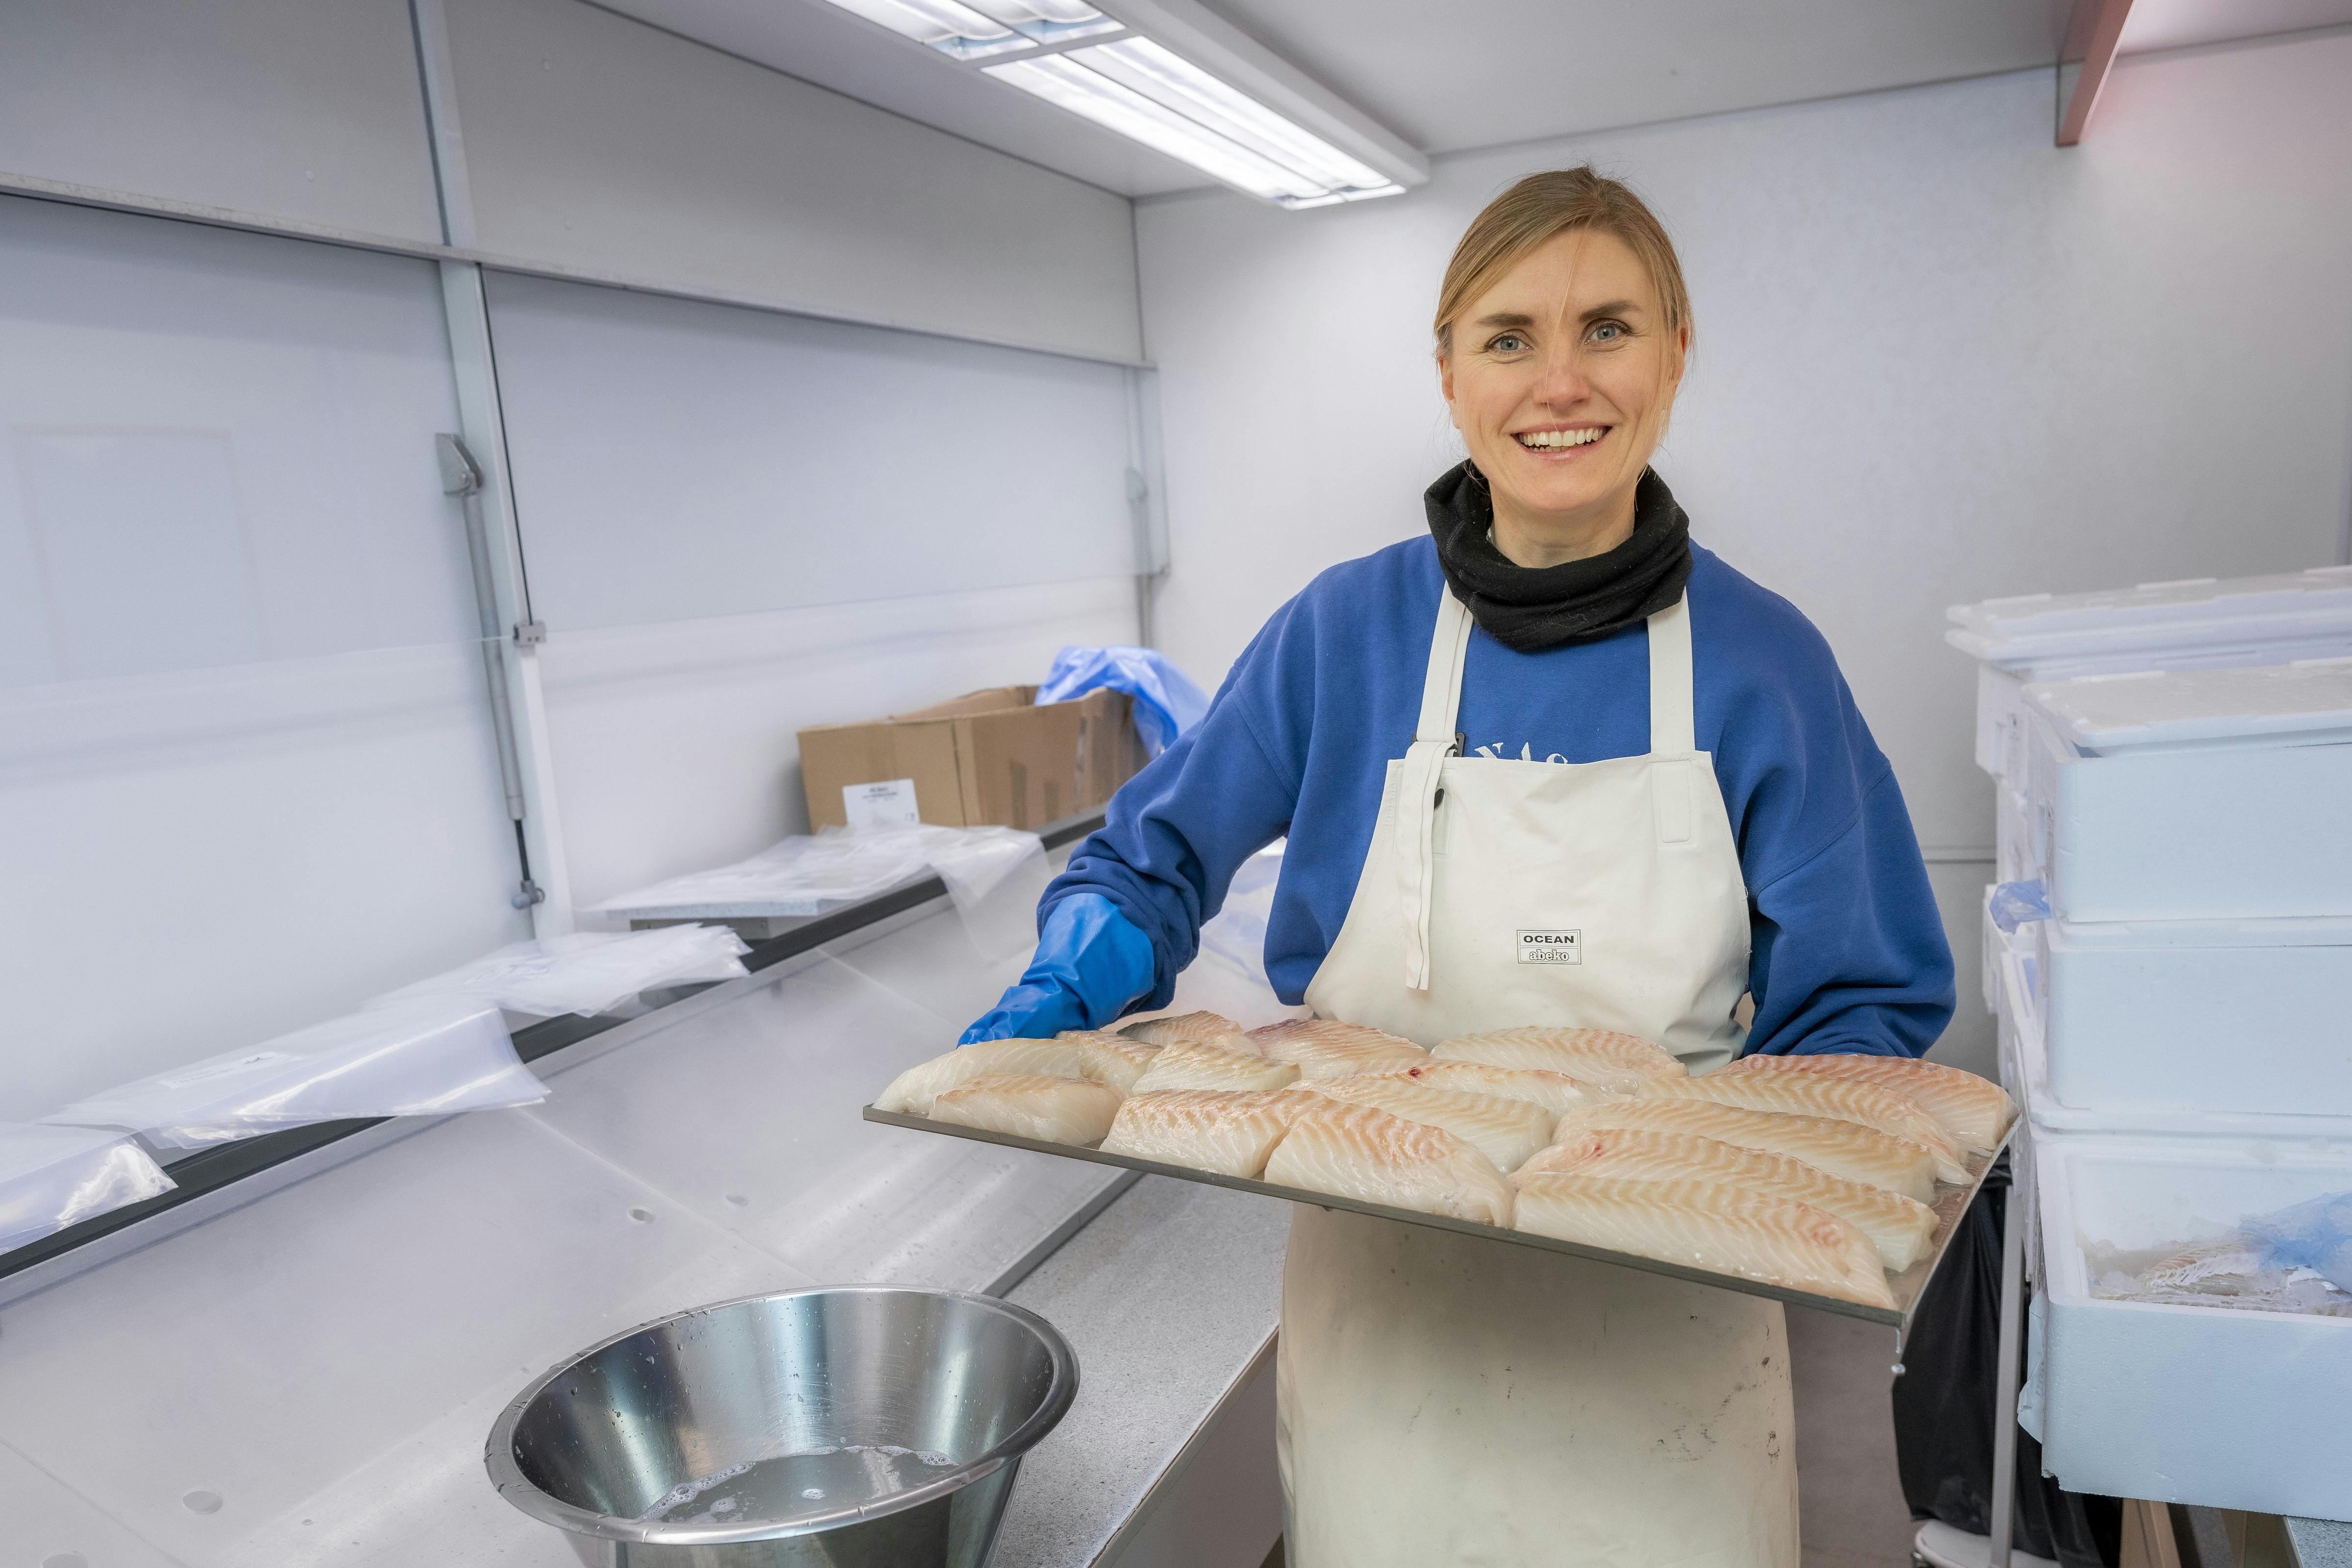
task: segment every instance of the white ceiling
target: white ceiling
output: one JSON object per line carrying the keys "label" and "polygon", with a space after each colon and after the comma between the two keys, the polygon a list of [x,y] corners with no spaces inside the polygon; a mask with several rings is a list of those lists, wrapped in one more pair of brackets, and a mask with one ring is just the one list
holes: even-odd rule
{"label": "white ceiling", "polygon": [[[2053,60],[2071,0],[1209,0],[1216,11],[1425,152],[1437,153],[2047,65]],[[821,0],[596,0],[614,10],[1120,193],[1141,196],[1211,184],[1199,172],[991,80]],[[2352,0],[2136,0],[2122,47],[2133,53],[2352,22]]]}

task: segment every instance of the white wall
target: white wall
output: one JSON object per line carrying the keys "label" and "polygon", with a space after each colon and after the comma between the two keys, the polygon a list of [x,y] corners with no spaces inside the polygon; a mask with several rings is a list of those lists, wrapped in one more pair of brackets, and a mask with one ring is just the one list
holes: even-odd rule
{"label": "white wall", "polygon": [[553,261],[593,274],[673,284],[822,313],[1122,360],[1138,357],[1132,225],[1126,199],[576,0],[447,0],[457,94],[482,247],[495,253]]}
{"label": "white wall", "polygon": [[0,1054],[0,1120],[28,1119],[89,1092],[310,1023],[521,934],[507,900],[517,870],[493,749],[460,514],[440,491],[432,437],[457,419],[432,264],[50,203],[0,198],[0,985],[14,1012]]}
{"label": "white wall", "polygon": [[0,172],[426,243],[440,239],[407,0],[14,0],[0,8]]}
{"label": "white wall", "polygon": [[[1696,302],[1697,356],[1659,466],[1692,514],[1696,538],[1806,610],[1830,638],[1903,782],[1925,844],[1962,852],[1991,844],[1990,790],[1970,764],[1971,665],[1939,641],[1945,606],[1999,594],[2294,569],[2338,560],[2352,505],[2352,56],[2342,34],[2124,63],[2083,148],[2053,149],[2049,76],[2029,73],[1652,127],[1442,161],[1430,186],[1391,200],[1305,214],[1278,213],[1217,193],[1155,199],[1138,206],[1147,346],[1161,371],[1174,572],[1158,601],[1163,645],[1203,678],[1218,677],[1266,613],[1323,566],[1422,531],[1420,490],[1458,455],[1428,360],[1427,319],[1451,245],[1481,204],[1522,172],[1591,159],[1651,199],[1677,239]],[[1937,873],[1948,913],[1990,868],[1953,863]],[[1951,920],[1969,992],[1974,924]]]}

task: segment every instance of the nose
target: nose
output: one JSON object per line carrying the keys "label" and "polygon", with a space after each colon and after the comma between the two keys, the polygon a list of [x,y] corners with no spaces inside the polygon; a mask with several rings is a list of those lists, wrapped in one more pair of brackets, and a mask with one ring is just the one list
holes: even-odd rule
{"label": "nose", "polygon": [[1531,395],[1536,402],[1550,410],[1564,411],[1583,401],[1590,393],[1590,384],[1582,373],[1580,360],[1573,346],[1555,344],[1544,351]]}

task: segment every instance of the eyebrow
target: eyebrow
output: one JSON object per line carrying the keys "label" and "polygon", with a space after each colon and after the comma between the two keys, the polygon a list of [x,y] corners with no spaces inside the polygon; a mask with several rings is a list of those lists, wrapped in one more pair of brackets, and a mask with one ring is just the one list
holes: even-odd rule
{"label": "eyebrow", "polygon": [[[1601,318],[1640,314],[1642,305],[1633,299],[1617,299],[1598,304],[1581,312],[1580,319],[1588,322]],[[1523,329],[1536,325],[1536,318],[1521,312],[1499,312],[1479,318],[1476,326],[1488,329]]]}

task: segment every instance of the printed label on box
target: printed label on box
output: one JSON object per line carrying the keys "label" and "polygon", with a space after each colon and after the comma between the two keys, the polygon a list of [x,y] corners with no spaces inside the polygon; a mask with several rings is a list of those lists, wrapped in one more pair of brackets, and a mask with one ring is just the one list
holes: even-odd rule
{"label": "printed label on box", "polygon": [[919,821],[914,779],[909,778],[843,786],[842,794],[846,824],[851,830],[918,824]]}
{"label": "printed label on box", "polygon": [[1580,930],[1534,930],[1522,928],[1517,931],[1517,962],[1525,965],[1581,965]]}

